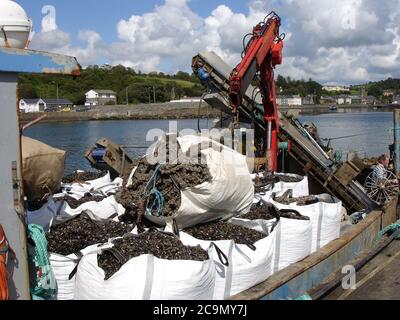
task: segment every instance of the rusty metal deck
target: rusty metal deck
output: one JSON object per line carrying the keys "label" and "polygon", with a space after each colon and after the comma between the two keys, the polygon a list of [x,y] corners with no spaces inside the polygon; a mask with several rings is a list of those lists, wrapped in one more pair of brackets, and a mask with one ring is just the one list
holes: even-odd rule
{"label": "rusty metal deck", "polygon": [[356,273],[356,288],[353,290],[345,290],[341,287],[337,288],[325,297],[324,300],[400,300],[400,241],[395,241],[376,257]]}

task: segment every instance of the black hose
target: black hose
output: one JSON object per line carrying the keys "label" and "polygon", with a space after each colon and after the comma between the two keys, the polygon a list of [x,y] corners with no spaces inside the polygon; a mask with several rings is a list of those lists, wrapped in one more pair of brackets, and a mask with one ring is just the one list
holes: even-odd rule
{"label": "black hose", "polygon": [[198,109],[198,118],[197,125],[198,133],[201,133],[200,124],[200,114],[202,102],[204,99],[205,95],[209,94],[207,93],[209,92],[204,92],[201,97]]}

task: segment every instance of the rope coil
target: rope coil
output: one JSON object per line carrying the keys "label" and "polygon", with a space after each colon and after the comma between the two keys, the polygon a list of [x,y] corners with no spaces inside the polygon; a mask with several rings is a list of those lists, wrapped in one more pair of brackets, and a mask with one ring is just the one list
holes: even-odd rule
{"label": "rope coil", "polygon": [[[377,241],[381,240],[384,235],[389,234],[393,234],[398,231],[400,231],[400,220],[397,221],[397,222],[385,228],[380,232],[379,233],[376,240]],[[395,237],[396,240],[400,240],[400,234]]]}
{"label": "rope coil", "polygon": [[[161,168],[165,165],[159,164],[155,170],[152,176],[149,180],[144,190],[143,196],[148,199],[148,203],[146,207],[146,214],[153,215],[153,210],[157,210],[157,217],[161,216],[165,206],[165,200],[163,194],[158,189],[156,185],[157,184],[157,180],[160,174]],[[151,197],[153,197],[153,201],[150,201]]]}
{"label": "rope coil", "polygon": [[29,238],[33,240],[34,246],[34,252],[30,254],[30,258],[35,266],[36,272],[36,277],[34,287],[30,289],[33,296],[41,298],[50,299],[54,297],[57,288],[56,281],[50,262],[49,258],[48,249],[48,243],[43,229],[41,226],[32,224],[28,226]]}

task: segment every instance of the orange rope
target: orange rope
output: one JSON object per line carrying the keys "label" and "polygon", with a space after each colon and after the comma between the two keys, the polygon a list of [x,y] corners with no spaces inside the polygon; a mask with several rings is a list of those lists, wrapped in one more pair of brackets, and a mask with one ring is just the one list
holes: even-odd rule
{"label": "orange rope", "polygon": [[[7,260],[8,252],[0,254],[0,301],[8,300],[9,297],[8,292],[8,281],[7,264]],[[4,231],[1,225],[0,226],[0,249],[7,248],[7,242],[5,236]]]}

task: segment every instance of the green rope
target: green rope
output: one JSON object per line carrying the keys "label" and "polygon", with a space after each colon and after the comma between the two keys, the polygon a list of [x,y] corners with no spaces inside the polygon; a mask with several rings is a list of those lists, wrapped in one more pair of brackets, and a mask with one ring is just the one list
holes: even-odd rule
{"label": "green rope", "polygon": [[311,296],[307,293],[302,296],[294,300],[298,300],[307,301],[312,300]]}
{"label": "green rope", "polygon": [[147,214],[152,215],[153,210],[156,209],[157,213],[157,216],[160,217],[161,216],[165,206],[165,200],[163,194],[158,190],[156,185],[158,177],[160,173],[161,168],[164,164],[159,164],[161,165],[158,165],[149,181],[148,182],[144,190],[143,196],[146,198],[150,198],[152,196],[154,197],[152,202],[147,204],[146,210]]}
{"label": "green rope", "polygon": [[48,243],[46,239],[45,233],[42,227],[38,225],[31,224],[28,227],[29,236],[33,241],[35,245],[34,254],[30,254],[31,261],[32,261],[36,268],[36,277],[34,286],[31,290],[33,297],[46,298],[51,298],[55,295],[57,287],[55,277],[50,263],[48,251]]}
{"label": "green rope", "polygon": [[[377,241],[381,240],[384,235],[388,233],[392,233],[392,234],[397,231],[400,230],[400,220],[397,221],[397,222],[385,228],[380,232],[379,233],[376,240]],[[400,240],[400,234],[395,237],[396,240]]]}

